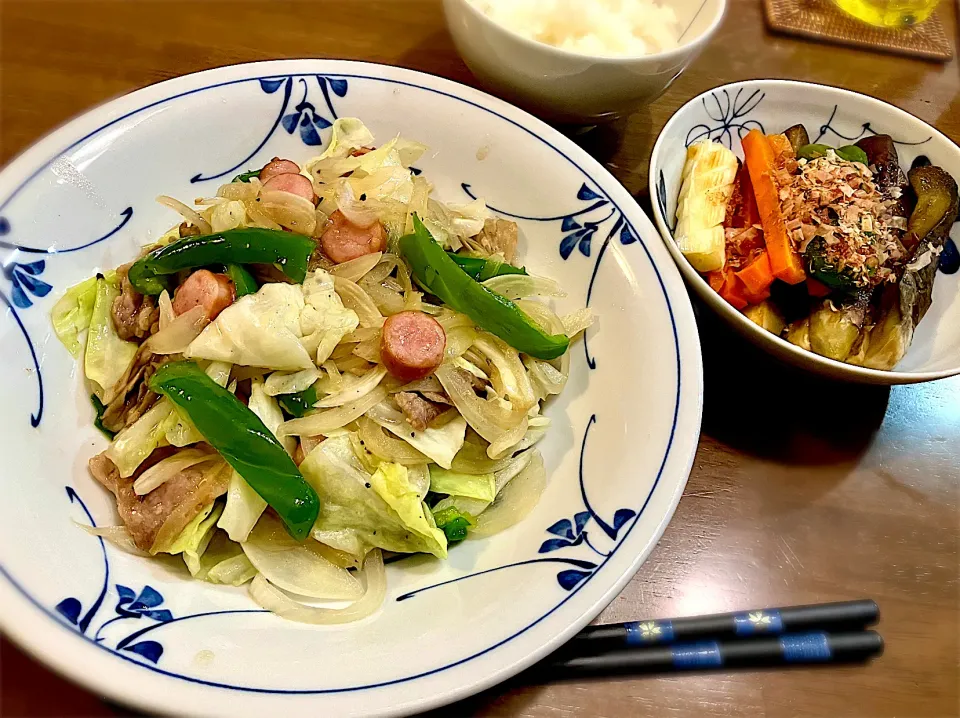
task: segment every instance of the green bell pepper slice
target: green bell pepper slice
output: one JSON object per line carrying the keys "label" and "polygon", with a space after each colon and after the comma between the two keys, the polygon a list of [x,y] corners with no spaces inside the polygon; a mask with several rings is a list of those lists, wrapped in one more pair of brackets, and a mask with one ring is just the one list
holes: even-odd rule
{"label": "green bell pepper slice", "polygon": [[467,315],[480,327],[502,339],[519,351],[543,360],[550,360],[561,356],[569,347],[569,338],[564,334],[549,335],[510,300],[492,291],[469,276],[435,241],[418,216],[413,216],[415,232],[401,238],[399,242],[401,255],[410,263],[416,281],[429,292],[454,309]]}
{"label": "green bell pepper slice", "polygon": [[315,248],[314,240],[294,233],[260,228],[240,228],[213,234],[183,238],[156,249],[133,264],[129,271],[129,280],[136,290],[145,295],[159,295],[164,289],[168,289],[166,276],[185,270],[216,264],[240,264],[261,263],[276,264],[287,277],[301,284],[305,280],[309,259]]}
{"label": "green bell pepper slice", "polygon": [[250,271],[243,265],[230,263],[225,266],[224,272],[231,280],[234,284],[237,298],[250,294],[256,293],[259,289],[259,285],[257,281]]}
{"label": "green bell pepper slice", "polygon": [[296,418],[301,418],[307,415],[314,407],[318,400],[316,389],[312,386],[300,392],[289,394],[284,394],[277,397],[279,404],[287,413]]}
{"label": "green bell pepper slice", "polygon": [[321,501],[314,489],[306,482],[293,460],[259,417],[226,389],[218,385],[193,362],[184,361],[163,364],[149,380],[151,390],[166,397],[185,413],[200,433],[247,482],[277,513],[293,537],[299,540],[307,538],[318,516]]}
{"label": "green bell pepper slice", "polygon": [[797,151],[797,157],[803,159],[812,160],[817,158],[826,156],[828,150],[833,149],[839,158],[851,162],[859,162],[865,165],[869,165],[869,161],[867,155],[861,148],[854,145],[843,146],[835,149],[826,145],[820,144],[811,144],[800,147]]}
{"label": "green bell pepper slice", "polygon": [[528,275],[525,268],[515,266],[505,262],[463,255],[451,252],[446,253],[466,273],[474,279],[481,282],[497,276],[512,274]]}

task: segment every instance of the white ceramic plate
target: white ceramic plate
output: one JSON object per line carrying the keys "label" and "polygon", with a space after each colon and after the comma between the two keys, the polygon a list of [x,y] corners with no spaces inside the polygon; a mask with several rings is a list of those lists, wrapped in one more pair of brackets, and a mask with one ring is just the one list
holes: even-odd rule
{"label": "white ceramic plate", "polygon": [[[0,385],[3,502],[0,507],[0,621],[8,635],[63,674],[121,702],[164,713],[236,715],[399,715],[441,705],[500,682],[561,645],[616,596],[657,542],[682,492],[699,438],[702,364],[692,311],[679,275],[651,224],[621,185],[574,144],[517,108],[452,82],[402,69],[348,62],[304,60],[271,62],[216,69],[152,86],[93,110],[38,143],[0,174],[3,262],[0,362],[8,379]],[[61,291],[100,268],[117,266],[180,219],[152,200],[162,192],[188,200],[206,194],[241,170],[261,166],[274,155],[302,160],[317,153],[335,116],[361,116],[381,141],[400,133],[431,145],[419,165],[447,201],[480,194],[505,215],[519,217],[522,259],[536,272],[557,278],[570,294],[559,308],[593,307],[600,322],[575,349],[567,392],[547,410],[555,425],[542,445],[550,480],[540,505],[523,523],[491,539],[466,542],[452,550],[446,563],[419,556],[388,567],[389,594],[381,612],[356,625],[307,627],[258,610],[244,590],[198,583],[174,566],[126,555],[75,527],[74,521],[116,524],[114,501],[86,472],[86,459],[103,448],[70,356],[51,335],[47,314]]]}
{"label": "white ceramic plate", "polygon": [[[739,139],[754,127],[768,133],[781,132],[796,123],[804,124],[813,141],[835,146],[850,144],[871,133],[891,135],[896,143],[901,166],[907,171],[916,157],[924,155],[960,181],[960,147],[934,128],[905,111],[874,98],[838,88],[784,80],[751,80],[717,87],[689,101],[675,113],[658,137],[650,160],[650,189],[657,227],[686,280],[702,299],[736,330],[763,349],[794,365],[835,379],[876,384],[900,384],[924,382],[960,374],[960,274],[946,275],[939,271],[935,282],[932,307],[918,326],[909,351],[893,371],[872,370],[835,361],[804,350],[758,327],[719,297],[679,251],[672,238],[681,173],[688,144],[706,138],[722,142],[743,157]],[[960,225],[954,225],[953,242],[960,244]]]}

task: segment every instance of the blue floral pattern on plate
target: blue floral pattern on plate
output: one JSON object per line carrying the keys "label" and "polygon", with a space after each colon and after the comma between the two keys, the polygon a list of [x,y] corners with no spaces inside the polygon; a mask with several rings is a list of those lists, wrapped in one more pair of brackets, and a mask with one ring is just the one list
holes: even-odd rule
{"label": "blue floral pattern on plate", "polygon": [[121,212],[121,221],[105,234],[80,246],[62,249],[52,247],[43,249],[25,246],[3,239],[12,233],[12,225],[6,218],[0,216],[0,248],[14,251],[2,258],[3,275],[11,283],[10,296],[0,289],[0,300],[8,309],[28,346],[33,364],[33,371],[38,387],[38,407],[36,413],[31,414],[30,421],[34,428],[38,427],[42,418],[44,407],[43,381],[40,364],[36,349],[18,311],[29,309],[34,306],[35,300],[47,297],[53,288],[51,284],[39,278],[47,268],[46,260],[41,259],[28,262],[17,261],[20,254],[54,256],[68,254],[86,249],[109,239],[123,229],[133,216],[133,207],[128,207]]}
{"label": "blue floral pattern on plate", "polygon": [[[334,107],[333,97],[344,98],[349,90],[348,79],[322,75],[311,75],[307,76],[292,75],[274,78],[259,78],[259,86],[265,94],[277,94],[281,99],[277,117],[264,137],[252,151],[236,164],[218,173],[207,175],[199,172],[190,179],[191,184],[224,177],[235,171],[248,169],[246,165],[267,143],[280,127],[291,135],[298,131],[301,141],[308,146],[319,146],[323,142],[321,132],[331,126],[338,116]],[[322,95],[325,113],[320,111],[308,99],[311,84],[310,80],[315,80]],[[296,85],[302,90],[301,100],[288,112]]]}

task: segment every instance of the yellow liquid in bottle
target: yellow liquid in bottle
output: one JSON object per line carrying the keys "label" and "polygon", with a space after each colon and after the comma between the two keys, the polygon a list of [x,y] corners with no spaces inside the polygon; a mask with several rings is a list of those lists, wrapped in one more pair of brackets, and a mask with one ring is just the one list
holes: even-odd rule
{"label": "yellow liquid in bottle", "polygon": [[854,17],[872,25],[891,28],[908,27],[923,22],[928,19],[935,9],[940,0],[834,0],[835,4],[842,10]]}

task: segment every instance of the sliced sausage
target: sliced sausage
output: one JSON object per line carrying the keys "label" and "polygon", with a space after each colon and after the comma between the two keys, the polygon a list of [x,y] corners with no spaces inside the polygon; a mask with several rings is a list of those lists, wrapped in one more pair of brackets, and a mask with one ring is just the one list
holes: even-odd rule
{"label": "sliced sausage", "polygon": [[178,316],[197,306],[202,306],[209,320],[214,320],[220,313],[234,302],[236,296],[234,284],[227,276],[220,274],[215,274],[205,269],[201,269],[192,273],[180,286],[176,291],[172,304],[174,312]]}
{"label": "sliced sausage", "polygon": [[381,360],[386,369],[393,375],[406,382],[414,381],[426,377],[438,368],[443,360],[446,341],[444,329],[433,317],[418,311],[405,311],[388,317],[382,328],[381,347]]}
{"label": "sliced sausage", "polygon": [[302,197],[315,204],[316,198],[311,181],[306,177],[300,174],[284,173],[272,177],[263,184],[263,191],[285,191]]}
{"label": "sliced sausage", "polygon": [[270,162],[265,165],[258,175],[261,182],[266,182],[273,177],[278,175],[291,173],[297,175],[300,171],[300,167],[294,162],[290,160],[274,157]]}
{"label": "sliced sausage", "polygon": [[334,262],[341,263],[352,260],[365,255],[385,250],[387,237],[383,226],[379,221],[368,227],[359,227],[349,222],[339,209],[330,216],[328,225],[320,239],[322,251]]}

